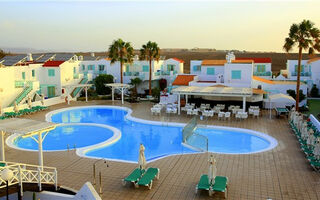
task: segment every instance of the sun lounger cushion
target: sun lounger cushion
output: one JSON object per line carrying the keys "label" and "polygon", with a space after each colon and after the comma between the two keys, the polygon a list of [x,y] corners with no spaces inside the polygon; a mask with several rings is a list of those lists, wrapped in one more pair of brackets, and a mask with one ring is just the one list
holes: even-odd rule
{"label": "sun lounger cushion", "polygon": [[157,168],[148,168],[147,170],[139,180],[137,184],[140,185],[144,186],[148,186],[158,174],[159,173],[159,169]]}
{"label": "sun lounger cushion", "polygon": [[208,175],[204,174],[203,174],[200,179],[199,184],[198,182],[197,189],[200,190],[209,190],[211,186],[209,183],[209,180]]}
{"label": "sun lounger cushion", "polygon": [[227,177],[221,176],[216,176],[215,178],[215,182],[212,188],[213,191],[224,192],[225,192],[227,185],[228,180]]}
{"label": "sun lounger cushion", "polygon": [[131,173],[128,177],[124,178],[124,181],[131,182],[137,182],[143,174],[145,171],[146,170],[142,170],[138,168],[135,169],[135,170],[131,172]]}

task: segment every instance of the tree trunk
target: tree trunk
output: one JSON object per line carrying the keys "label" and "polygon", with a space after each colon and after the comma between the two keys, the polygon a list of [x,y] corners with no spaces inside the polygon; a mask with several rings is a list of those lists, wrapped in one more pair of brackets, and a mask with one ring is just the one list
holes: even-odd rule
{"label": "tree trunk", "polygon": [[120,63],[120,74],[121,80],[120,80],[122,84],[123,82],[123,65],[121,60]]}
{"label": "tree trunk", "polygon": [[152,79],[152,65],[151,67],[152,63],[152,61],[150,58],[149,63],[149,95],[152,95],[151,81]]}
{"label": "tree trunk", "polygon": [[296,111],[299,111],[299,99],[300,83],[300,79],[301,67],[302,53],[302,49],[303,48],[299,47],[299,57],[298,62],[297,77],[296,95]]}

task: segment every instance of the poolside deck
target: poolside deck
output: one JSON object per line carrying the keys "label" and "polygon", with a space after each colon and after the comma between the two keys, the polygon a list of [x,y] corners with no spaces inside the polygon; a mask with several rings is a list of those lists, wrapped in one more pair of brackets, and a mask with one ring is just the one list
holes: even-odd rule
{"label": "poolside deck", "polygon": [[[251,129],[269,134],[278,140],[278,146],[270,151],[248,155],[230,155],[214,154],[217,162],[218,175],[229,176],[228,199],[285,199],[320,199],[320,173],[315,172],[309,165],[299,147],[297,140],[291,132],[286,118],[276,119],[269,119],[266,112],[259,119],[250,118],[243,121],[219,121],[215,118],[203,123]],[[195,195],[195,187],[202,173],[207,173],[208,169],[207,154],[196,154],[192,155],[184,155],[172,156],[158,160],[148,165],[161,168],[160,179],[155,181],[152,190],[144,188],[136,189],[130,186],[122,187],[121,179],[137,166],[133,164],[114,162],[108,162],[109,167],[101,161],[97,163],[97,172],[102,171],[103,180],[103,199],[219,199],[223,196],[217,195],[208,198],[208,192],[201,192]],[[44,154],[44,165],[58,167],[58,178],[60,185],[78,189],[87,181],[92,181],[92,164],[97,160],[79,157],[72,151],[51,152]],[[175,115],[151,116],[150,109],[153,103],[147,102],[124,105],[133,109],[133,116],[150,120],[182,122],[187,123],[191,118],[184,113],[180,116]],[[29,152],[12,149],[6,146],[6,157],[8,161],[16,161],[33,164],[37,164],[38,158],[37,152]],[[120,105],[118,101],[114,104],[110,101],[92,101],[88,102],[71,102],[71,106],[94,105]],[[33,119],[44,120],[46,111],[25,117]],[[65,104],[51,106],[47,112],[69,106]]]}

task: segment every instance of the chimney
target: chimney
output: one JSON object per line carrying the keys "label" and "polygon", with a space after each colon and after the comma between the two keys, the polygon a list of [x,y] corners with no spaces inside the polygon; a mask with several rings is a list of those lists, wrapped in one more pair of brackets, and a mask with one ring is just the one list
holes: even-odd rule
{"label": "chimney", "polygon": [[95,57],[95,53],[93,52],[91,52],[91,57]]}
{"label": "chimney", "polygon": [[226,59],[228,63],[232,63],[233,60],[235,60],[235,56],[233,52],[229,52],[228,54],[227,52]]}
{"label": "chimney", "polygon": [[33,54],[29,53],[27,55],[27,61],[33,61],[32,55]]}

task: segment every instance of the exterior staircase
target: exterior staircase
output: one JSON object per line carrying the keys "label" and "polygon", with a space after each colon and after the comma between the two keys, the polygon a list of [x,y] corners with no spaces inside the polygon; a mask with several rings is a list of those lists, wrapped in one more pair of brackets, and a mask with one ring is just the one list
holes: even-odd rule
{"label": "exterior staircase", "polygon": [[[84,88],[81,87],[78,87],[74,88],[74,89],[71,93],[72,98],[76,97],[79,93],[81,90],[82,89]],[[86,84],[88,82],[88,78],[84,78],[78,83],[81,84]]]}
{"label": "exterior staircase", "polygon": [[28,82],[26,87],[23,90],[14,100],[14,101],[11,101],[13,102],[9,104],[9,108],[10,107],[14,106],[15,101],[18,104],[24,99],[26,98],[29,93],[33,90],[33,84],[32,82]]}

